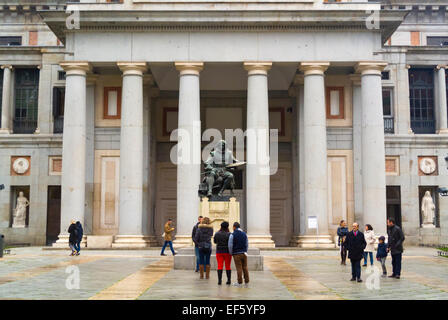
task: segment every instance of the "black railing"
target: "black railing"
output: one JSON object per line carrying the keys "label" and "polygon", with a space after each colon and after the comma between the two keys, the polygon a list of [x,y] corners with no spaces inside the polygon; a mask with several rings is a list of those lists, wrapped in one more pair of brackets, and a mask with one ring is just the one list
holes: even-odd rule
{"label": "black railing", "polygon": [[411,127],[413,132],[417,134],[434,134],[435,132],[435,120],[411,120]]}
{"label": "black railing", "polygon": [[18,134],[34,134],[37,127],[37,120],[32,120],[24,119],[16,120],[17,119],[13,120],[13,133]]}
{"label": "black railing", "polygon": [[384,118],[384,133],[393,134],[394,132],[394,118],[388,117],[389,118]]}
{"label": "black railing", "polygon": [[54,120],[54,133],[63,133],[63,129],[64,119],[63,117],[55,117]]}

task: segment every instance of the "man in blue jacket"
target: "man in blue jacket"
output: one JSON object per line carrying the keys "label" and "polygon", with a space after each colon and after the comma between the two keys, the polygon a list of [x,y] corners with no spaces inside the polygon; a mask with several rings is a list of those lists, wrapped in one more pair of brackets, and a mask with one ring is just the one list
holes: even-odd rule
{"label": "man in blue jacket", "polygon": [[247,286],[249,282],[249,275],[247,263],[248,238],[245,232],[240,228],[240,224],[236,221],[233,225],[233,232],[230,236],[228,242],[229,252],[233,257],[237,271],[238,284],[234,285],[241,287],[243,282],[243,273],[244,275],[244,281]]}

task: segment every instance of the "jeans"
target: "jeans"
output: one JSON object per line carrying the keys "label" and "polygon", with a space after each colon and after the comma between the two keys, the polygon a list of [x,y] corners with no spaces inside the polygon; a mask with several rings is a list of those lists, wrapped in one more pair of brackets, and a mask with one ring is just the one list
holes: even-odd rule
{"label": "jeans", "polygon": [[172,253],[174,254],[175,252],[173,248],[172,241],[166,241],[165,239],[164,244],[162,248],[161,254],[163,254],[167,245],[169,244],[170,248]]}
{"label": "jeans", "polygon": [[397,253],[399,254],[392,254],[392,261],[393,275],[398,276],[400,276],[401,272],[401,265],[402,257],[402,253]]}
{"label": "jeans", "polygon": [[367,263],[367,257],[369,254],[370,258],[370,263],[373,267],[373,252],[365,252],[363,253],[364,257],[364,264],[366,267]]}
{"label": "jeans", "polygon": [[233,257],[237,271],[238,284],[242,284],[243,282],[243,273],[244,275],[244,279],[245,283],[249,283],[249,274],[247,264],[247,255],[243,253],[241,254],[237,254],[233,255]]}
{"label": "jeans", "polygon": [[79,253],[81,249],[80,245],[81,241],[82,240],[78,241],[74,244],[74,249]]}
{"label": "jeans", "polygon": [[353,260],[351,259],[352,277],[354,279],[360,279],[361,277],[361,266],[360,264],[361,260]]}
{"label": "jeans", "polygon": [[195,247],[196,264],[196,271],[200,270],[199,269],[200,260],[199,251],[199,247]]}
{"label": "jeans", "polygon": [[231,262],[232,256],[228,253],[216,253],[216,257],[218,266],[217,265],[217,270],[223,270],[223,267],[225,263],[225,266],[226,270],[231,270]]}
{"label": "jeans", "polygon": [[204,265],[204,269],[207,267],[205,266],[210,264],[210,258],[212,250],[210,249],[203,249],[199,248],[199,263],[200,265]]}
{"label": "jeans", "polygon": [[381,258],[380,259],[381,265],[383,273],[383,274],[387,274],[387,270],[385,264],[387,257],[383,257]]}
{"label": "jeans", "polygon": [[341,255],[341,260],[344,264],[345,263],[347,255],[347,248],[343,245],[341,245],[340,249],[341,253],[340,251]]}
{"label": "jeans", "polygon": [[69,246],[72,251],[73,254],[75,251],[77,251],[76,246],[76,244],[71,242],[69,242]]}

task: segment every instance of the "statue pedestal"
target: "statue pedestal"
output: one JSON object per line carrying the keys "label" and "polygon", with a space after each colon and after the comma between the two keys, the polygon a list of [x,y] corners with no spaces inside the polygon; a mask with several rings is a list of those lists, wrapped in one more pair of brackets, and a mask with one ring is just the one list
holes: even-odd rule
{"label": "statue pedestal", "polygon": [[427,229],[432,229],[436,228],[434,224],[432,223],[428,223],[426,224],[422,224],[421,227]]}
{"label": "statue pedestal", "polygon": [[203,197],[200,203],[200,215],[204,217],[209,217],[213,226],[214,233],[218,231],[222,222],[226,220],[229,224],[229,229],[232,230],[233,222],[240,222],[240,205],[238,201],[233,197],[228,200],[230,201],[209,201],[208,197]]}
{"label": "statue pedestal", "polygon": [[435,227],[423,227],[419,229],[419,243],[420,245],[431,246],[435,246],[440,244],[441,242],[441,232],[440,228],[436,228],[433,224],[431,225]]}

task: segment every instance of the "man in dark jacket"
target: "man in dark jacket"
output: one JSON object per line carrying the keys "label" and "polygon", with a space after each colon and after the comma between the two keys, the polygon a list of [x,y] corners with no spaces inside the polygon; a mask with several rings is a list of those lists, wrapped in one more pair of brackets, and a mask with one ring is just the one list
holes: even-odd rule
{"label": "man in dark jacket", "polygon": [[237,272],[238,283],[237,286],[241,287],[243,282],[243,273],[246,286],[249,282],[249,274],[247,264],[248,238],[245,232],[240,228],[240,224],[236,221],[233,225],[233,233],[230,235],[228,243],[229,252],[233,257]]}
{"label": "man in dark jacket", "polygon": [[403,249],[403,241],[406,239],[400,227],[397,226],[392,218],[389,218],[387,222],[388,228],[388,249],[391,253],[393,273],[388,277],[393,278],[400,279],[401,269],[401,265]]}
{"label": "man in dark jacket", "polygon": [[195,247],[196,265],[196,267],[195,272],[199,272],[199,249],[198,245],[195,240],[195,236],[199,225],[201,222],[203,217],[199,215],[198,220],[198,221],[193,228],[192,233],[192,239],[194,243]]}
{"label": "man in dark jacket", "polygon": [[361,267],[360,263],[363,256],[364,249],[366,246],[366,242],[363,233],[359,231],[359,225],[355,222],[352,226],[352,231],[347,234],[346,239],[344,244],[350,254],[348,256],[351,262],[352,272],[352,276],[351,281],[362,282],[361,277]]}
{"label": "man in dark jacket", "polygon": [[71,220],[71,223],[68,229],[69,237],[69,245],[72,251],[70,255],[71,256],[75,255],[77,251],[76,248],[76,243],[78,239],[78,229],[77,229],[75,220]]}
{"label": "man in dark jacket", "polygon": [[80,221],[78,221],[76,222],[77,234],[77,239],[75,247],[76,251],[76,255],[80,255],[80,251],[81,249],[80,245],[82,241],[83,235],[83,229],[82,225]]}

